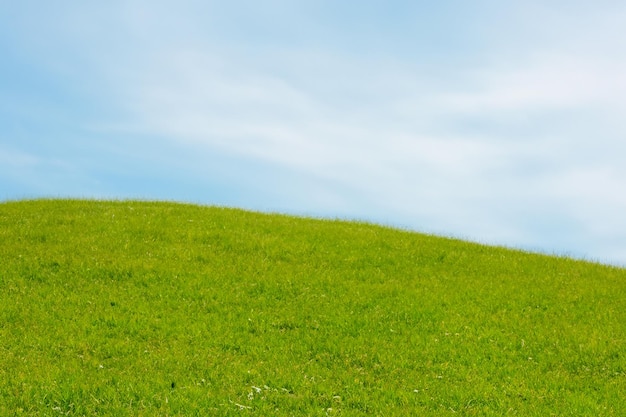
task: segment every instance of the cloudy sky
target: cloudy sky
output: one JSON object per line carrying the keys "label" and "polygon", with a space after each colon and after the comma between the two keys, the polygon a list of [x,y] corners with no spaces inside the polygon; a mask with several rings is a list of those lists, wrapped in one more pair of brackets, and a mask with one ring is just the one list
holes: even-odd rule
{"label": "cloudy sky", "polygon": [[0,2],[0,200],[48,197],[161,199],[241,207],[256,210],[363,220],[481,242],[626,265],[626,3],[619,1],[536,0],[348,1],[302,0],[298,1],[110,0],[104,2],[19,0]]}

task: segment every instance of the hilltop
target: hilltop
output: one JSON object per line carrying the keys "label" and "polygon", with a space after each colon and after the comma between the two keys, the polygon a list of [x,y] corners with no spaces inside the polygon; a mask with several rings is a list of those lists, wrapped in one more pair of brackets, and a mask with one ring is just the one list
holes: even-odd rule
{"label": "hilltop", "polygon": [[60,200],[0,202],[0,415],[174,415],[343,416],[396,415],[626,415],[626,269],[476,244],[362,223],[301,218],[224,208],[160,202]]}

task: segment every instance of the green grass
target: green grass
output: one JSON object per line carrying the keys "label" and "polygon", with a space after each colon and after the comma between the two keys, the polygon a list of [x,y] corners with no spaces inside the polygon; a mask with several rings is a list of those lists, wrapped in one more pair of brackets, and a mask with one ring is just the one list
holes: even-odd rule
{"label": "green grass", "polygon": [[326,221],[171,203],[38,200],[0,203],[0,415],[139,416],[358,416],[457,415],[480,416],[622,416],[626,415],[626,270],[579,261],[520,252],[353,222]]}

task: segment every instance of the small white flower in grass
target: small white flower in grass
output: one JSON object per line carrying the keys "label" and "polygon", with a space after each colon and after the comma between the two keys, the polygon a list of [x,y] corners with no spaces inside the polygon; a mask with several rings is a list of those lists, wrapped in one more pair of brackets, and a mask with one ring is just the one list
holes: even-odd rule
{"label": "small white flower in grass", "polygon": [[262,389],[258,387],[254,386],[251,386],[252,390],[249,392],[247,396],[248,400],[253,400],[255,392],[258,394],[262,392]]}

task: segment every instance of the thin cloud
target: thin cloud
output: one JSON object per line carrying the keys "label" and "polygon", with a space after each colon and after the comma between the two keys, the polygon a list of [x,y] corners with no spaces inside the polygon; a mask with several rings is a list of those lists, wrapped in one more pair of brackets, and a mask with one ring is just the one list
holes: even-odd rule
{"label": "thin cloud", "polygon": [[[277,164],[354,189],[382,210],[390,210],[421,228],[493,241],[512,241],[529,246],[543,246],[536,236],[529,236],[522,226],[513,226],[519,216],[566,216],[572,221],[565,225],[588,224],[591,232],[608,233],[607,221],[580,213],[590,197],[622,209],[625,202],[593,192],[594,178],[612,191],[625,176],[602,177],[591,175],[583,154],[566,154],[588,140],[563,129],[559,113],[574,117],[581,112],[617,111],[622,103],[623,78],[620,63],[551,52],[534,52],[525,64],[475,66],[448,83],[430,74],[378,62],[359,59],[343,60],[332,54],[318,54],[310,79],[321,76],[316,67],[333,67],[334,77],[324,78],[327,87],[315,91],[315,82],[307,82],[302,63],[289,58],[301,54],[289,50],[272,51],[271,58],[283,65],[280,77],[271,70],[259,70],[244,57],[203,49],[191,49],[157,56],[150,66],[158,69],[126,86],[136,121],[149,132],[161,134],[193,146],[215,146],[231,152]],[[492,126],[504,122],[511,129],[533,124],[523,137]],[[483,128],[469,135],[456,127],[472,121],[483,121]],[[607,137],[595,139],[595,145],[614,142],[616,131]],[[535,122],[545,115],[555,114],[555,122]],[[565,193],[561,191],[566,184],[578,184]],[[612,156],[605,163],[619,163]],[[336,97],[328,93],[336,87]],[[590,212],[603,212],[596,206]]]}
{"label": "thin cloud", "polygon": [[[626,263],[625,226],[621,219],[626,203],[619,190],[626,180],[623,164],[626,102],[626,55],[622,44],[624,7],[607,4],[592,8],[581,3],[521,2],[505,6],[487,1],[459,10],[439,6],[403,6],[402,16],[394,16],[392,6],[365,5],[352,14],[342,8],[335,16],[333,4],[311,2],[296,6],[281,1],[262,5],[248,3],[251,9],[211,2],[132,2],[50,7],[54,20],[43,14],[13,25],[22,48],[37,52],[32,59],[95,103],[107,116],[98,118],[93,111],[78,121],[80,133],[104,150],[102,135],[113,135],[112,148],[123,142],[125,149],[104,151],[110,161],[140,162],[148,174],[160,162],[176,169],[179,183],[197,184],[218,177],[249,192],[250,198],[231,199],[251,208],[318,213],[359,217],[490,242],[602,257],[603,253],[615,254]],[[182,148],[183,165],[170,155],[173,148]],[[40,25],[46,38],[27,33]],[[229,161],[213,169],[205,167],[221,158]],[[73,162],[81,171],[90,174],[85,164]],[[115,163],[109,168],[97,167],[113,176]]]}

